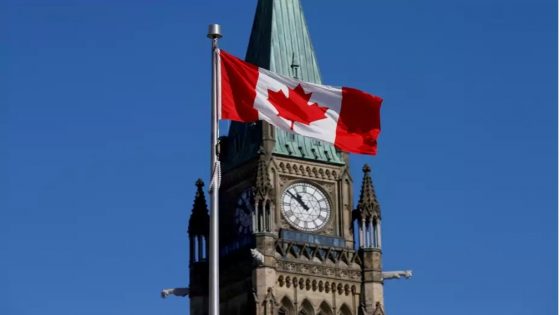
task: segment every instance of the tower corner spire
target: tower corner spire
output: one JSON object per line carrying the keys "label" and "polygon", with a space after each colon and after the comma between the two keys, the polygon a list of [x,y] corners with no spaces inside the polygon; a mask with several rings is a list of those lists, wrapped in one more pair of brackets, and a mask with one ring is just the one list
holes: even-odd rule
{"label": "tower corner spire", "polygon": [[377,199],[371,175],[371,168],[368,164],[364,164],[362,169],[363,173],[363,177],[359,201],[356,209],[361,217],[368,218],[381,219],[381,212],[379,203]]}
{"label": "tower corner spire", "polygon": [[189,221],[188,228],[188,235],[201,235],[208,236],[209,213],[205,195],[203,190],[204,184],[203,180],[199,178],[195,183],[196,188],[197,186],[191,214]]}
{"label": "tower corner spire", "polygon": [[270,193],[272,193],[273,187],[272,187],[268,170],[268,158],[266,153],[263,147],[260,147],[258,151],[257,171],[254,189],[255,198],[258,202],[258,200],[264,200],[268,199]]}

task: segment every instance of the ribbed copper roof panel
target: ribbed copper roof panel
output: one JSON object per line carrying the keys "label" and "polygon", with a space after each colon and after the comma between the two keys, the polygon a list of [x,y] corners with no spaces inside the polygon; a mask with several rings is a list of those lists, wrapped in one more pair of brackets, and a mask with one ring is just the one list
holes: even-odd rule
{"label": "ribbed copper roof panel", "polygon": [[[299,65],[297,77],[306,82],[321,83],[319,70],[300,2],[299,0],[259,0],[246,56],[247,61],[280,74],[290,76],[295,75],[291,67],[293,60]],[[274,154],[339,164],[345,164],[341,154],[331,145],[324,142],[293,134],[293,133],[276,128]],[[230,156],[229,165],[233,166],[255,157],[261,140],[260,125],[254,124],[231,123],[229,137],[234,144],[235,157]]]}

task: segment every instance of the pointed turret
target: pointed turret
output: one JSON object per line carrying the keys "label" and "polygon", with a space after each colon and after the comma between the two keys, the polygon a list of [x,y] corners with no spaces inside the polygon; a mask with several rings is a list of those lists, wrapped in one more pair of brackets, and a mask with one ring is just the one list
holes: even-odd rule
{"label": "pointed turret", "polygon": [[364,174],[363,177],[360,195],[359,201],[356,209],[361,217],[366,219],[371,218],[375,220],[381,218],[381,213],[379,204],[376,195],[374,187],[370,173],[371,173],[371,169],[369,165],[365,164],[362,169]]}
{"label": "pointed turret", "polygon": [[357,206],[353,213],[355,223],[353,226],[357,229],[358,238],[356,241],[359,245],[363,263],[362,266],[363,277],[362,290],[360,298],[362,306],[362,314],[366,314],[383,315],[383,286],[381,244],[381,216],[379,203],[375,191],[371,175],[371,168],[367,164],[363,166],[363,177],[359,201]]}
{"label": "pointed turret", "polygon": [[[207,303],[208,289],[208,261],[207,257],[208,249],[209,225],[209,213],[203,189],[205,183],[199,178],[195,184],[197,186],[191,214],[188,225],[188,231],[190,251],[189,258],[189,293],[191,309],[204,310],[208,309]],[[197,314],[195,311],[190,314]]]}
{"label": "pointed turret", "polygon": [[270,232],[272,228],[272,218],[271,214],[274,208],[272,201],[273,190],[268,169],[268,165],[270,160],[262,146],[258,152],[257,170],[255,182],[253,189],[255,208],[253,215],[253,232]]}
{"label": "pointed turret", "polygon": [[255,201],[263,201],[269,199],[269,196],[272,192],[272,187],[269,174],[268,167],[268,160],[265,152],[262,147],[258,152],[259,158],[258,156],[257,171],[254,189]]}
{"label": "pointed turret", "polygon": [[[299,0],[259,0],[256,11],[245,60],[252,63],[280,74],[291,77],[297,76],[300,80],[316,83],[321,83],[319,69],[300,2]],[[259,148],[263,146],[268,153],[316,161],[332,163],[341,165],[345,163],[343,155],[330,144],[301,136],[276,128],[262,122],[246,124],[232,121],[227,139],[227,153],[224,160],[224,169],[230,169],[256,157]]]}
{"label": "pointed turret", "polygon": [[359,237],[358,241],[359,247],[370,248],[381,248],[381,212],[370,173],[371,173],[371,168],[366,163],[362,169],[364,174],[363,177],[360,195],[357,207],[353,212],[353,219],[358,223],[353,226],[357,226],[359,231]]}
{"label": "pointed turret", "polygon": [[209,234],[209,213],[203,189],[205,183],[200,179],[198,179],[195,184],[197,188],[194,199],[193,206],[188,226],[188,232],[190,243],[190,262],[196,262],[206,260],[207,246],[207,242]]}

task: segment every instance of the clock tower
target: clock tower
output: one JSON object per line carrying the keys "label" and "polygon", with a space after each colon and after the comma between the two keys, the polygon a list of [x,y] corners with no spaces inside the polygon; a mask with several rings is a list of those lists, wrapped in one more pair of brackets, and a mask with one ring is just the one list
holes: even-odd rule
{"label": "clock tower", "polygon": [[[275,128],[264,122],[248,123],[232,122],[227,136],[220,138],[220,158],[222,165],[222,177],[220,191],[220,313],[231,315],[316,315],[384,314],[383,297],[383,277],[381,267],[381,216],[368,165],[364,167],[358,205],[353,204],[353,181],[349,171],[348,156],[329,144]],[[321,83],[318,66],[299,0],[259,0],[246,56],[247,61],[280,74],[315,83]],[[191,249],[190,280],[191,315],[207,314],[207,265],[206,252],[208,223],[206,205],[201,199],[202,182],[197,182],[197,218],[190,221]]]}

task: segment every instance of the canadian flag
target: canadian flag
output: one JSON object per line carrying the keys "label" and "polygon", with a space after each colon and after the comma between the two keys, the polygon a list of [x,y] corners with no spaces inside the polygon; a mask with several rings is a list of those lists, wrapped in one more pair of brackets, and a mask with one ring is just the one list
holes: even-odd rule
{"label": "canadian flag", "polygon": [[253,122],[261,119],[275,126],[308,137],[317,139],[333,144],[341,150],[349,152],[375,155],[377,151],[377,138],[380,132],[380,110],[382,98],[351,88],[341,88],[304,82],[277,74],[270,71],[245,62],[221,50],[217,50],[221,82],[221,118],[243,122]]}

